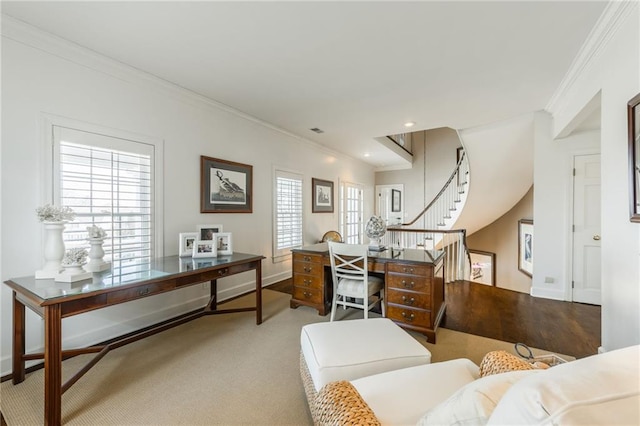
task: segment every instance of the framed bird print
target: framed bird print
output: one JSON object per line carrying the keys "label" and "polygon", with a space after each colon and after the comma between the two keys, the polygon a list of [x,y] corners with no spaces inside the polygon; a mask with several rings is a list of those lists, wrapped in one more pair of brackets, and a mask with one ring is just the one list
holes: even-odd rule
{"label": "framed bird print", "polygon": [[209,157],[201,156],[201,213],[252,213],[252,177],[253,166]]}

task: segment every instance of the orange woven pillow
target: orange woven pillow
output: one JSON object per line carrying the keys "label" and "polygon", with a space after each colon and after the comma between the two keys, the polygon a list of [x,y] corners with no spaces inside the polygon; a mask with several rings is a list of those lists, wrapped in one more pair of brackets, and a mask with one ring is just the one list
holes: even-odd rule
{"label": "orange woven pillow", "polygon": [[486,354],[480,365],[480,376],[483,377],[490,375],[519,370],[530,370],[534,368],[529,362],[505,351],[493,351]]}

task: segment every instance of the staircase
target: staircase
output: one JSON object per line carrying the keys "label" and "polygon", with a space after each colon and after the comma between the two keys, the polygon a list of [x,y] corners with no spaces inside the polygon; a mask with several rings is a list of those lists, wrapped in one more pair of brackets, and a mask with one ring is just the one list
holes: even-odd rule
{"label": "staircase", "polygon": [[470,268],[470,261],[466,246],[466,231],[462,229],[452,229],[465,204],[469,182],[469,165],[466,153],[462,150],[458,163],[443,187],[434,198],[412,221],[387,228],[387,232],[383,238],[383,244],[397,248],[420,248],[426,250],[445,250],[447,254],[445,277],[445,282],[468,279]]}

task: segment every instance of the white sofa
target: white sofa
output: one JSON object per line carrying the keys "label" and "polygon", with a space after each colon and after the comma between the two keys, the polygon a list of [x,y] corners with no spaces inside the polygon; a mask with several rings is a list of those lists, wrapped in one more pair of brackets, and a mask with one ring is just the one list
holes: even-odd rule
{"label": "white sofa", "polygon": [[[333,382],[322,388],[313,402],[318,415],[314,420],[317,424],[447,425],[517,425],[521,424],[550,425],[636,425],[640,424],[640,346],[633,346],[556,366],[546,370],[518,370],[480,377],[480,369],[471,361],[464,359],[416,366],[369,376],[349,381]],[[360,405],[351,413],[351,405]]]}

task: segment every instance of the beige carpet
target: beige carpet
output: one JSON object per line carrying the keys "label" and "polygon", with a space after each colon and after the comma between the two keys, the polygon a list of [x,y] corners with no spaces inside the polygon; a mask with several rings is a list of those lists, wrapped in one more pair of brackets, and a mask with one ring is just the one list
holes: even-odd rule
{"label": "beige carpet", "polygon": [[[289,309],[290,295],[264,290],[264,324],[256,326],[254,312],[205,317],[112,351],[63,395],[63,423],[90,425],[195,425],[203,424],[288,425],[305,425],[311,422],[299,373],[299,337],[301,328],[304,324],[330,320],[309,308]],[[13,386],[9,380],[1,384],[0,407],[9,426],[42,424],[43,402],[43,370],[29,374],[23,383]],[[477,364],[488,351],[502,349],[513,352],[513,344],[457,332],[441,328],[437,331],[437,345],[424,343],[423,335],[412,334],[432,352],[433,362],[467,356]],[[64,374],[67,378],[84,365],[90,356],[86,355],[64,361]],[[341,309],[338,317],[343,319],[362,318],[362,311]],[[252,295],[235,300],[227,305],[252,305]]]}

